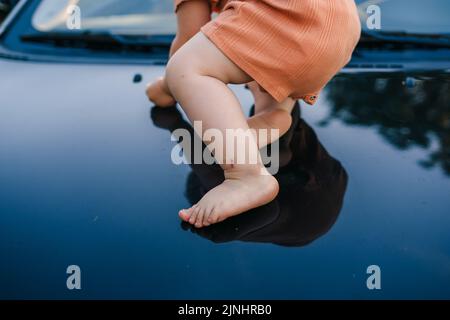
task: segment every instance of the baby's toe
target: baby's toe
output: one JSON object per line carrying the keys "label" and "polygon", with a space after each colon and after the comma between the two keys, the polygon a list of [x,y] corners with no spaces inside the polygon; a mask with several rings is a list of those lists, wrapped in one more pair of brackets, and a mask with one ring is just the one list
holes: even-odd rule
{"label": "baby's toe", "polygon": [[197,228],[201,228],[203,225],[203,219],[205,210],[202,207],[201,209],[200,207],[199,212],[196,219],[195,226]]}
{"label": "baby's toe", "polygon": [[203,225],[205,227],[207,227],[211,225],[210,223],[209,223],[207,218],[204,218]]}
{"label": "baby's toe", "polygon": [[212,224],[209,221],[210,218],[212,213],[214,212],[214,207],[210,207],[206,209],[205,212],[203,219],[203,225],[206,226],[208,226]]}
{"label": "baby's toe", "polygon": [[193,225],[196,222],[197,218],[200,208],[197,206],[194,208],[193,209],[192,214],[189,219],[189,223]]}
{"label": "baby's toe", "polygon": [[208,223],[210,224],[214,224],[218,222],[220,217],[216,210],[213,209],[210,214],[207,220]]}
{"label": "baby's toe", "polygon": [[183,209],[179,211],[179,216],[183,221],[188,222],[193,213],[194,209],[195,209],[196,205],[188,209]]}
{"label": "baby's toe", "polygon": [[183,209],[179,211],[179,216],[183,221],[187,222],[189,220],[190,216],[189,209]]}

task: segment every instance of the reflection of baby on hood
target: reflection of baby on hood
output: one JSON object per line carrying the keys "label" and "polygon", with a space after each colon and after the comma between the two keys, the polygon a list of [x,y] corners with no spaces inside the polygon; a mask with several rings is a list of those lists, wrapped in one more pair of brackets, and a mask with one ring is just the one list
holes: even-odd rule
{"label": "reflection of baby on hood", "polygon": [[[303,246],[313,241],[329,231],[335,222],[341,210],[346,189],[348,177],[346,172],[339,161],[331,157],[319,141],[314,131],[299,115],[299,105],[293,111],[294,122],[288,133],[280,141],[280,157],[284,165],[276,176],[280,186],[280,192],[277,198],[267,205],[209,227],[192,231],[215,242],[225,242],[235,240],[270,243],[286,246]],[[188,178],[186,186],[186,195],[190,203],[195,203],[209,190],[223,181],[223,173],[219,166],[201,164],[191,166],[193,170]],[[187,129],[191,126],[182,119],[181,115],[175,110],[171,119],[170,131],[181,127]],[[170,118],[167,111],[160,112],[155,109],[152,115],[156,124],[160,126],[161,114],[165,115],[165,123]],[[182,225],[186,228],[191,228],[186,224]]]}

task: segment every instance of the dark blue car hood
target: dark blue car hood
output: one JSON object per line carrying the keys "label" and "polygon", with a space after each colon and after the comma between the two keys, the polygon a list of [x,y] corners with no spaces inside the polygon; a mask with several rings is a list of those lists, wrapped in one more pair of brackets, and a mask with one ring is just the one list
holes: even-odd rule
{"label": "dark blue car hood", "polygon": [[[171,129],[188,124],[177,110],[155,110],[144,97],[144,84],[162,73],[163,67],[139,65],[102,65],[37,63],[1,60],[0,65],[0,256],[0,298],[296,298],[450,298],[450,197],[450,107],[449,82],[431,75],[424,79],[407,79],[403,76],[375,74],[371,77],[360,75],[336,78],[326,88],[315,106],[302,105],[293,127],[284,143],[284,165],[277,177],[281,185],[280,195],[273,203],[211,229],[191,232],[179,223],[177,212],[188,205],[221,179],[220,172],[211,167],[176,166],[171,162],[170,154],[175,142],[171,141]],[[83,290],[74,293],[65,288],[66,268],[72,264],[80,265],[83,276]],[[366,267],[378,264],[382,271],[382,291],[373,292],[366,288]],[[252,104],[251,96],[244,88],[233,86],[247,114]],[[144,75],[143,82],[134,83],[136,74]]]}

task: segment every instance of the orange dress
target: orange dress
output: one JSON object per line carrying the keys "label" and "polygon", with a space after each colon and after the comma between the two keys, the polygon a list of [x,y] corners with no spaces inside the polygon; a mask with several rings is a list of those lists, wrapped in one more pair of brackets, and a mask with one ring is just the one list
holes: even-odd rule
{"label": "orange dress", "polygon": [[[201,31],[231,60],[250,76],[266,91],[279,102],[287,98],[302,99],[309,104],[314,104],[320,91],[349,61],[360,37],[361,27],[356,5],[354,0],[203,0],[211,2],[212,11],[220,11],[218,17],[202,27]],[[183,2],[193,0],[175,0],[175,9]]]}

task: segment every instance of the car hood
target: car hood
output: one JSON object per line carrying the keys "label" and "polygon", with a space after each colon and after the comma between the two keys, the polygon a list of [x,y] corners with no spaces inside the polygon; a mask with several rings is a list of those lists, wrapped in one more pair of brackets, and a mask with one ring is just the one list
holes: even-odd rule
{"label": "car hood", "polygon": [[[164,111],[153,108],[144,95],[145,83],[163,74],[163,66],[66,64],[38,63],[0,60],[0,223],[1,281],[3,289],[0,298],[70,298],[73,293],[63,288],[65,280],[55,274],[63,273],[69,264],[80,265],[89,282],[77,298],[174,298],[181,299],[216,298],[294,298],[372,298],[374,293],[365,288],[367,267],[375,263],[385,270],[387,287],[376,297],[389,298],[450,298],[449,270],[450,265],[449,208],[450,173],[449,156],[450,104],[449,81],[429,74],[421,78],[409,78],[402,74],[378,74],[337,77],[326,87],[315,106],[302,105],[288,142],[284,146],[285,164],[278,176],[282,190],[276,201],[240,220],[232,220],[221,227],[192,233],[182,231],[177,211],[188,206],[207,189],[211,179],[221,180],[216,172],[172,163],[173,129],[187,123],[177,108]],[[248,115],[252,103],[251,94],[241,86],[232,86]],[[218,274],[222,275],[199,287],[197,279],[211,279]],[[418,291],[410,290],[411,273]],[[219,247],[215,242],[227,242]]]}

